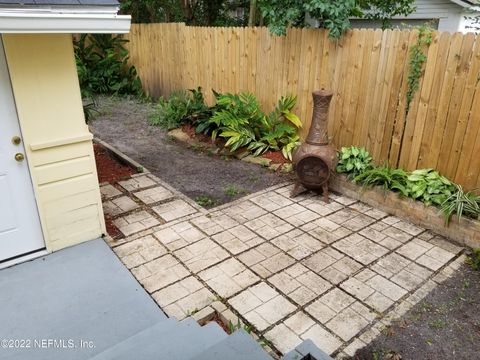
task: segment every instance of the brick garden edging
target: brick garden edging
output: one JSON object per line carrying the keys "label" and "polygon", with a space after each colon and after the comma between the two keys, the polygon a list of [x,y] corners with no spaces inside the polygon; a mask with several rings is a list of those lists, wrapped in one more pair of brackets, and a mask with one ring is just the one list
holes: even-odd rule
{"label": "brick garden edging", "polygon": [[151,172],[142,165],[117,149],[109,144],[100,139],[96,137],[93,137],[93,142],[98,144],[100,145],[111,154],[118,159],[123,163],[130,166],[138,172],[138,173],[143,174],[149,173]]}
{"label": "brick garden edging", "polygon": [[467,246],[473,248],[480,248],[480,222],[466,218],[461,218],[459,222],[456,216],[452,216],[448,227],[445,225],[444,218],[438,208],[431,206],[429,207],[418,201],[407,198],[402,198],[396,193],[390,191],[386,191],[380,187],[366,188],[349,181],[346,176],[337,174],[331,179],[329,187],[333,190],[354,199],[364,202],[371,206],[382,210],[393,215],[435,232],[454,241],[463,246]]}

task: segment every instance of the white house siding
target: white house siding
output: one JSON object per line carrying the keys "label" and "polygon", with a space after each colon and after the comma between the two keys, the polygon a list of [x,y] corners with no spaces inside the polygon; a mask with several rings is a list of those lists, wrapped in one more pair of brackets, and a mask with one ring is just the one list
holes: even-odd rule
{"label": "white house siding", "polygon": [[[474,31],[468,26],[471,26],[471,21],[465,19],[468,13],[466,8],[449,0],[416,0],[414,4],[416,11],[407,17],[401,16],[395,17],[392,23],[394,27],[403,28],[411,26],[419,26],[426,23],[431,23],[432,27],[442,31],[455,32],[459,31],[463,32]],[[380,28],[381,22],[360,19],[351,19],[352,27],[357,28]],[[307,16],[307,22],[313,26],[318,26],[318,23]]]}

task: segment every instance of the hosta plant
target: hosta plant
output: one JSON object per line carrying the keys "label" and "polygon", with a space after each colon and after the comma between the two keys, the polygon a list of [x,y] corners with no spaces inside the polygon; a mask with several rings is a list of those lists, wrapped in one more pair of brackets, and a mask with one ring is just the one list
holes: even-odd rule
{"label": "hosta plant", "polygon": [[365,171],[372,168],[372,158],[366,149],[362,147],[350,146],[352,147],[342,147],[338,154],[339,161],[337,167],[337,172],[346,174],[350,177],[355,177],[359,175]]}
{"label": "hosta plant", "polygon": [[427,205],[435,205],[439,206],[453,194],[455,187],[453,183],[433,169],[420,169],[412,172],[408,177],[407,188],[408,196],[412,198],[423,202]]}

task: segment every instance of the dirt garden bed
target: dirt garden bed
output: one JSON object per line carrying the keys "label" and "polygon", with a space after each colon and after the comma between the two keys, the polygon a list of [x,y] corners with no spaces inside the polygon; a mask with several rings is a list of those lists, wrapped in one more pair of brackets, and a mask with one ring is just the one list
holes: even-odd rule
{"label": "dirt garden bed", "polygon": [[273,185],[287,181],[292,176],[273,172],[267,168],[263,168],[255,164],[239,161],[232,157],[220,154],[215,154],[204,147],[188,146],[176,140],[165,131],[157,127],[150,126],[147,122],[148,114],[152,111],[153,105],[149,103],[143,103],[135,100],[121,99],[113,97],[99,97],[98,102],[99,113],[90,124],[90,129],[96,137],[112,145],[122,152],[143,165],[151,172],[203,206],[212,207],[234,200],[247,194],[259,191]]}
{"label": "dirt garden bed", "polygon": [[391,325],[384,328],[376,339],[367,346],[359,350],[351,359],[358,360],[441,360],[455,359],[471,360],[479,358],[480,350],[480,314],[478,310],[480,306],[480,272],[474,271],[467,266],[463,266],[455,275],[437,287],[422,301],[414,307],[400,319]]}

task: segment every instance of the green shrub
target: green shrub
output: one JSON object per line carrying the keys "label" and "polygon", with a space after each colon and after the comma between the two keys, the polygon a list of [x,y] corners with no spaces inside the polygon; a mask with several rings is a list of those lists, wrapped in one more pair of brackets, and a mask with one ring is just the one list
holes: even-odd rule
{"label": "green shrub", "polygon": [[346,174],[350,177],[355,177],[359,175],[365,171],[372,168],[372,158],[368,152],[365,148],[361,148],[354,146],[349,147],[342,147],[338,154],[339,161],[337,167],[337,172]]}
{"label": "green shrub", "polygon": [[466,216],[477,220],[480,216],[480,197],[473,192],[464,192],[461,186],[455,184],[456,191],[451,195],[441,204],[441,207],[447,226],[452,216],[452,215],[456,214],[459,220],[462,216]]}
{"label": "green shrub", "polygon": [[362,172],[354,178],[355,181],[361,183],[365,186],[369,187],[376,186],[381,186],[385,189],[393,190],[398,191],[402,194],[406,196],[408,195],[407,189],[407,180],[408,174],[404,170],[400,169],[396,169],[386,166],[381,166],[368,169]]}
{"label": "green shrub", "polygon": [[346,174],[355,181],[368,187],[381,186],[385,189],[399,192],[404,196],[423,202],[427,206],[432,205],[441,207],[447,226],[452,215],[457,214],[458,218],[465,216],[478,220],[480,216],[480,197],[473,192],[464,192],[461,186],[452,182],[432,169],[421,169],[408,173],[401,169],[396,169],[386,166],[375,167],[369,154],[365,149],[354,146],[350,147],[343,147],[338,153],[339,161],[337,167],[337,172]]}
{"label": "green shrub", "polygon": [[196,132],[211,135],[213,139],[220,137],[225,139],[225,144],[232,152],[245,147],[257,156],[269,150],[276,151],[281,150],[284,157],[291,160],[294,149],[300,144],[298,130],[301,126],[301,121],[292,111],[297,99],[293,96],[282,97],[273,111],[269,114],[265,114],[254,94],[250,93],[241,93],[237,94],[227,93],[223,94],[214,92],[216,103],[212,108],[206,105],[200,87],[196,90],[174,92],[169,99],[160,98],[155,111],[149,118],[150,124],[160,126],[167,129],[176,128],[186,123],[194,125]]}
{"label": "green shrub", "polygon": [[436,171],[432,169],[420,169],[412,172],[408,177],[407,188],[408,196],[416,200],[422,201],[427,205],[435,205],[440,206],[453,194],[455,187],[453,183],[449,181],[446,177],[442,176]]}
{"label": "green shrub", "polygon": [[232,151],[248,145],[256,140],[260,135],[260,125],[264,116],[257,99],[253,94],[249,93],[231,94],[232,93],[220,94],[216,94],[216,104],[213,115],[208,122],[216,128],[212,132],[212,139],[220,136],[226,139],[225,147],[230,147]]}
{"label": "green shrub", "polygon": [[251,93],[229,94],[216,94],[217,103],[212,118],[208,121],[217,128],[212,131],[212,138],[219,136],[226,139],[225,146],[234,151],[242,147],[246,147],[253,152],[255,157],[269,150],[281,150],[284,157],[291,160],[293,150],[299,145],[298,128],[302,126],[300,119],[291,111],[296,104],[296,97],[292,96],[281,97],[274,111],[267,115],[262,111],[259,103],[255,96]]}
{"label": "green shrub", "polygon": [[161,97],[159,100],[154,112],[150,114],[148,119],[150,124],[162,127],[169,130],[188,123],[194,125],[196,122],[209,117],[211,112],[205,103],[203,94],[200,88],[196,89],[173,92],[168,99]]}
{"label": "green shrub", "polygon": [[135,67],[128,64],[128,50],[123,46],[128,40],[124,39],[120,36],[113,36],[109,34],[82,34],[74,43],[75,56],[80,85],[83,98],[90,98],[97,94],[113,94],[143,96],[142,84],[137,74]]}
{"label": "green shrub", "polygon": [[256,143],[251,145],[250,149],[254,150],[254,154],[260,154],[268,150],[281,150],[283,155],[287,159],[292,160],[292,154],[296,147],[300,146],[300,139],[298,135],[298,130],[302,125],[301,121],[295,114],[291,112],[296,103],[296,97],[292,96],[288,96],[286,97],[281,97],[274,111],[264,118],[265,122],[261,131],[263,135]]}

